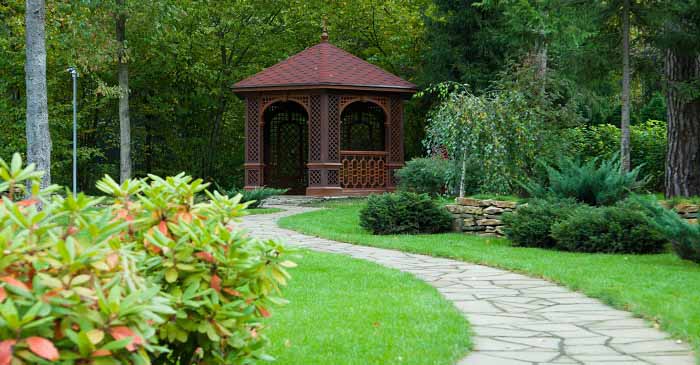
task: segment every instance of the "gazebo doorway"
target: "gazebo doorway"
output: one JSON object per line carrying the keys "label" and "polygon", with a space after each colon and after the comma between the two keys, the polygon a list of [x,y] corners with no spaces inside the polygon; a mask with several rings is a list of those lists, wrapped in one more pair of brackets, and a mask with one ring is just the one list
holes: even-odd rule
{"label": "gazebo doorway", "polygon": [[272,103],[264,112],[264,144],[265,148],[264,157],[265,168],[264,175],[264,186],[289,189],[288,194],[305,194],[308,183],[307,179],[308,145],[308,115],[304,107],[293,101]]}

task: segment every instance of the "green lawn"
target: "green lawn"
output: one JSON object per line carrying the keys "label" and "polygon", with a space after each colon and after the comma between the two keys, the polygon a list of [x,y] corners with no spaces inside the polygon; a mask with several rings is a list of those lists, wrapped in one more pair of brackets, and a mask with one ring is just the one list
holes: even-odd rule
{"label": "green lawn", "polygon": [[276,365],[379,364],[451,365],[464,355],[470,345],[468,324],[461,314],[432,287],[408,274],[345,256],[302,251],[302,258],[294,260],[300,265],[291,271],[293,277],[283,294],[291,303],[275,310],[270,320],[269,336],[274,343],[268,352],[277,358]]}
{"label": "green lawn", "polygon": [[248,214],[249,215],[265,214],[269,214],[281,212],[283,211],[283,209],[277,208],[250,208],[245,210]]}
{"label": "green lawn", "polygon": [[696,350],[700,349],[700,265],[678,259],[674,254],[644,255],[617,255],[570,253],[531,248],[512,247],[506,239],[490,238],[453,233],[433,235],[405,235],[373,236],[359,227],[358,214],[363,202],[334,202],[328,209],[282,218],[280,226],[309,234],[346,242],[451,258],[509,269],[554,281],[602,300],[616,307],[627,310],[656,322],[664,329],[676,337],[690,341]]}

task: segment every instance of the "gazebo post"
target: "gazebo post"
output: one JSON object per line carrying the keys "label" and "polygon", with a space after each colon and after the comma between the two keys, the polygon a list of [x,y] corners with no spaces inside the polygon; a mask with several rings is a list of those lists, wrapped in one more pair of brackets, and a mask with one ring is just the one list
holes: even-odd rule
{"label": "gazebo post", "polygon": [[[340,185],[339,176],[340,163],[339,158],[339,132],[338,97],[329,93],[324,91],[319,96],[320,117],[318,121],[314,121],[312,116],[309,125],[309,149],[310,153],[308,166],[309,176],[309,185],[306,190],[306,195],[319,196],[330,196],[341,195],[342,189]],[[312,149],[319,148],[318,159],[314,159]]]}
{"label": "gazebo post", "polygon": [[264,163],[263,159],[264,143],[262,119],[260,115],[260,99],[255,95],[250,95],[245,98],[246,102],[245,127],[245,161],[244,165],[245,173],[245,178],[244,189],[248,190],[252,190],[263,186]]}

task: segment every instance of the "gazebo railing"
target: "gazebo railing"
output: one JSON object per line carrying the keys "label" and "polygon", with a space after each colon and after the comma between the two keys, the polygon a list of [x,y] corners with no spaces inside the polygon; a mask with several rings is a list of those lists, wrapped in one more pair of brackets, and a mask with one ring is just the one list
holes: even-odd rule
{"label": "gazebo railing", "polygon": [[340,151],[341,163],[341,187],[345,189],[382,189],[386,187],[387,172],[386,165],[387,152],[383,151]]}

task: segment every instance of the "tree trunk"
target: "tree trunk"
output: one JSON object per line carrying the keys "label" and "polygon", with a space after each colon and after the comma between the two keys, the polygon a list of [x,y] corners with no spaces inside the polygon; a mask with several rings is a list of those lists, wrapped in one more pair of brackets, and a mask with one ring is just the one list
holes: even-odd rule
{"label": "tree trunk", "polygon": [[51,179],[50,169],[52,144],[49,127],[48,112],[46,70],[45,23],[45,0],[26,0],[25,24],[26,28],[26,56],[25,73],[27,102],[26,115],[27,161],[36,164],[38,170],[45,171],[40,184],[42,188],[50,185]]}
{"label": "tree trunk", "polygon": [[545,36],[542,33],[537,40],[535,46],[534,58],[535,68],[535,76],[540,84],[540,95],[544,95],[546,90],[546,82],[548,66],[548,48]]}
{"label": "tree trunk", "polygon": [[630,48],[629,44],[630,32],[630,0],[623,0],[622,21],[623,25],[622,34],[622,44],[623,74],[622,84],[621,129],[621,150],[620,148],[621,168],[622,172],[629,172],[631,167],[630,156],[630,66]]}
{"label": "tree trunk", "polygon": [[684,84],[700,79],[700,55],[670,49],[666,51],[665,64],[665,76],[668,83],[667,97],[668,121],[668,129],[667,133],[668,147],[666,162],[665,191],[666,197],[700,195],[700,98],[689,96],[687,90],[683,89]]}
{"label": "tree trunk", "polygon": [[120,137],[120,181],[123,182],[131,178],[132,174],[131,153],[131,138],[129,110],[129,88],[128,63],[126,51],[125,38],[126,15],[124,7],[124,0],[117,0],[116,37],[119,45],[118,54],[118,79],[120,92],[119,105]]}

